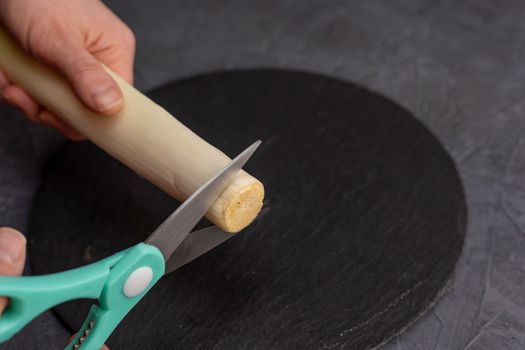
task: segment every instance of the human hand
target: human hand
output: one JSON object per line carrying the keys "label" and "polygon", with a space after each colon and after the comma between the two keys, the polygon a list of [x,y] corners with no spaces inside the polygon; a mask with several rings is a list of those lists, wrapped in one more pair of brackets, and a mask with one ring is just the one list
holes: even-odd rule
{"label": "human hand", "polygon": [[[53,67],[65,76],[72,86],[76,94],[86,107],[100,114],[109,115],[116,113],[122,106],[122,93],[117,84],[101,65],[103,63],[129,82],[133,83],[133,66],[135,50],[135,39],[131,30],[99,0],[0,0],[0,20],[5,27],[19,42],[26,51],[40,61]],[[82,140],[84,136],[35,101],[23,88],[12,83],[0,69],[0,98],[21,110],[30,121],[55,127],[66,137],[73,140]]]}

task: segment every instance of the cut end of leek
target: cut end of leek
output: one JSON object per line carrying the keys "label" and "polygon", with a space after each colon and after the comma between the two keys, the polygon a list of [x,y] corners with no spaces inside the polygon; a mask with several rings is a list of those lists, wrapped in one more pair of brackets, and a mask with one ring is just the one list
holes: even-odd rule
{"label": "cut end of leek", "polygon": [[249,225],[258,215],[263,207],[264,193],[264,189],[263,184],[257,181],[243,188],[225,201],[222,210],[223,226],[221,227],[224,231],[232,233],[237,233]]}

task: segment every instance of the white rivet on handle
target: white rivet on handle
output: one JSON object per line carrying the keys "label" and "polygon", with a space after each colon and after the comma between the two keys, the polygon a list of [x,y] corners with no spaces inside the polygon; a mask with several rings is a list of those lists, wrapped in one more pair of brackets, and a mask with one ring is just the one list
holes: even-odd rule
{"label": "white rivet on handle", "polygon": [[134,297],[142,293],[149,285],[152,280],[153,276],[153,271],[149,266],[144,266],[135,270],[127,279],[124,285],[123,291],[124,295],[130,298]]}

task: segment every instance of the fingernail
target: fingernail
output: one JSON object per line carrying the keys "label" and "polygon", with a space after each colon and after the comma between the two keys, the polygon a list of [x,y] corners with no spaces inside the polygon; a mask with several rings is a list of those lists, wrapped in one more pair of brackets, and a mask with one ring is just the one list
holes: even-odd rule
{"label": "fingernail", "polygon": [[26,243],[26,238],[20,233],[14,229],[0,228],[0,260],[8,264],[12,264],[18,261],[22,256]]}
{"label": "fingernail", "polygon": [[121,96],[116,89],[112,85],[107,87],[103,87],[99,89],[101,90],[95,92],[92,97],[93,98],[93,102],[98,111],[102,112],[111,109],[120,104],[122,100]]}

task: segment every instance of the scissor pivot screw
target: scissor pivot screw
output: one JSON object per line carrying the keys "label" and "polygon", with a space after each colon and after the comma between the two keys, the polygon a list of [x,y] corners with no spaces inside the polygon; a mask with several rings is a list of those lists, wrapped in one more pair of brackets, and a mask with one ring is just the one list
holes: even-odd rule
{"label": "scissor pivot screw", "polygon": [[151,282],[153,278],[153,270],[148,266],[145,266],[138,268],[130,274],[125,283],[124,282],[123,292],[126,297],[132,298],[137,296],[144,292]]}

